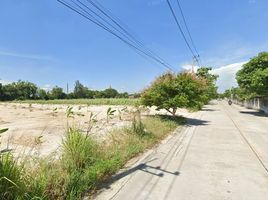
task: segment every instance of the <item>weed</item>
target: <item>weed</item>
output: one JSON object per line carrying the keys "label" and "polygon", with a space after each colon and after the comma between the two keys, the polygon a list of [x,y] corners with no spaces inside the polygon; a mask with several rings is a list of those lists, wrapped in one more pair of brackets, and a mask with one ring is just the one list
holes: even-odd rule
{"label": "weed", "polygon": [[107,109],[106,115],[106,119],[107,123],[109,123],[109,119],[110,119],[115,115],[113,114],[117,111],[115,110],[110,107]]}

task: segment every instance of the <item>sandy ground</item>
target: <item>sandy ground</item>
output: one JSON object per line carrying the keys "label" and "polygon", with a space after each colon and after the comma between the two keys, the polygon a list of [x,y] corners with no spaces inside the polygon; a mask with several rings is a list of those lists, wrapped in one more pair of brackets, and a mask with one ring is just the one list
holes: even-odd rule
{"label": "sandy ground", "polygon": [[[38,154],[38,156],[46,156],[59,149],[61,143],[66,133],[67,127],[67,120],[69,126],[74,126],[85,132],[89,131],[92,136],[103,141],[112,130],[122,127],[129,126],[131,122],[135,108],[131,106],[100,106],[72,105],[74,114],[72,118],[67,119],[66,112],[68,105],[51,105],[31,104],[5,103],[0,103],[0,128],[10,128],[7,132],[2,135],[1,140],[1,149],[6,148],[13,149],[16,154]],[[155,111],[155,107],[148,109],[143,109],[142,115],[152,115],[157,113],[166,114],[166,111]],[[107,109],[110,107],[117,112],[111,117],[107,123]],[[89,121],[92,112],[93,117],[97,122],[93,123]],[[178,112],[186,112],[185,110],[181,110]]]}

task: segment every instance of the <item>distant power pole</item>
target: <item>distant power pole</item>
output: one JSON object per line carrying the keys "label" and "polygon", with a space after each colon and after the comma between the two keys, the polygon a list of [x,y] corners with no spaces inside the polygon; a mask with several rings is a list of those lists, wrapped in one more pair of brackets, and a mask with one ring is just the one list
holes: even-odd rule
{"label": "distant power pole", "polygon": [[67,94],[69,94],[69,86],[67,82],[67,90],[66,88]]}
{"label": "distant power pole", "polygon": [[195,64],[198,64],[198,59],[195,55],[193,58],[192,69],[191,73],[194,73],[194,68]]}

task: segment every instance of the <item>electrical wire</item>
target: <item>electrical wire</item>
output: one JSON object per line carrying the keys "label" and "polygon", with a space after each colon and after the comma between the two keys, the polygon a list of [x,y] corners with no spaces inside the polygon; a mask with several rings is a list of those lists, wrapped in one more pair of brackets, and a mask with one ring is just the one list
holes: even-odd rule
{"label": "electrical wire", "polygon": [[[114,26],[109,22],[102,17],[87,6],[84,4],[79,0],[76,1],[72,0],[70,1],[74,4],[67,3],[66,1],[62,0],[57,0],[57,1],[70,9],[85,18],[98,26],[113,35],[127,45],[137,53],[143,57],[149,58],[150,59],[163,66],[170,71],[174,72],[175,71],[170,65],[166,63],[162,60],[158,58],[149,51],[143,49],[135,43],[133,43],[133,40],[130,40],[130,35],[129,35],[124,31],[126,33],[123,33]],[[97,15],[99,19],[96,18]],[[129,37],[126,36],[128,35]]]}

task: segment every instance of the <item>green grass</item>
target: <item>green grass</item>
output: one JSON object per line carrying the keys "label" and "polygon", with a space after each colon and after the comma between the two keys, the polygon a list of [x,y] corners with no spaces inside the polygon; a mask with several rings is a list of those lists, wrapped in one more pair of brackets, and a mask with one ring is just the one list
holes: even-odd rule
{"label": "green grass", "polygon": [[[62,154],[56,159],[40,159],[35,160],[36,164],[27,170],[25,166],[23,167],[14,163],[13,157],[8,157],[7,161],[2,159],[0,164],[5,166],[10,165],[11,170],[6,170],[5,173],[11,182],[0,182],[0,193],[1,189],[8,193],[14,195],[7,198],[0,198],[4,199],[52,199],[63,200],[67,199],[71,200],[78,199],[82,199],[85,194],[89,194],[95,191],[101,184],[107,180],[121,168],[132,158],[150,148],[167,136],[179,126],[184,123],[184,118],[174,118],[163,116],[150,116],[139,122],[135,122],[135,127],[117,129],[112,132],[109,140],[99,143],[89,136],[82,133],[75,129],[70,129],[62,144]],[[12,184],[14,182],[16,186]],[[6,185],[4,188],[2,185]]]}
{"label": "green grass", "polygon": [[54,100],[28,100],[16,101],[12,101],[12,102],[16,103],[20,103],[39,104],[57,104],[78,105],[119,105],[139,105],[140,103],[140,99],[125,99],[117,98],[114,98],[110,99],[72,99]]}

